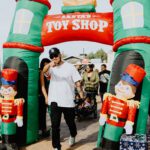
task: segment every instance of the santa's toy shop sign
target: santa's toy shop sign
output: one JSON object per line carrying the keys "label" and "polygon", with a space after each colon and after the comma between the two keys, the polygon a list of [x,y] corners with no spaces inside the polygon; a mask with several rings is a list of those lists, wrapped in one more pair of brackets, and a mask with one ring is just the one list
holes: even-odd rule
{"label": "santa's toy shop sign", "polygon": [[98,42],[111,45],[113,40],[113,22],[112,13],[85,13],[79,14],[81,13],[78,13],[74,14],[60,15],[46,16],[43,23],[42,34],[42,44],[46,46],[47,45],[48,45],[69,41],[82,40]]}

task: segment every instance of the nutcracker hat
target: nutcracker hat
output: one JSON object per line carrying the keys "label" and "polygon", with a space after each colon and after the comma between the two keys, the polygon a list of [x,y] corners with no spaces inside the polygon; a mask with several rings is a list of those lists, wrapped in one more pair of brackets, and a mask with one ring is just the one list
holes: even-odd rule
{"label": "nutcracker hat", "polygon": [[16,79],[17,81],[18,74],[17,70],[8,68],[7,69],[3,69],[1,73],[1,79],[2,85],[15,85],[16,83]]}
{"label": "nutcracker hat", "polygon": [[138,86],[141,81],[142,81],[146,74],[145,70],[141,67],[137,65],[133,64],[129,64],[125,70],[125,71],[122,75],[121,80],[123,80],[133,85],[134,86]]}

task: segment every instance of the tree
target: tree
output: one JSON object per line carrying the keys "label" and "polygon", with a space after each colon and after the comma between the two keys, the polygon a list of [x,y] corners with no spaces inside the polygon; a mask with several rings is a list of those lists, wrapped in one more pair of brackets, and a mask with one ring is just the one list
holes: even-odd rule
{"label": "tree", "polygon": [[88,54],[88,58],[90,59],[99,58],[103,61],[102,62],[106,61],[107,63],[107,53],[102,49],[99,50],[95,53],[92,52]]}
{"label": "tree", "polygon": [[90,53],[89,53],[87,57],[89,58],[87,59],[91,59],[95,58],[95,54],[92,52]]}
{"label": "tree", "polygon": [[95,57],[100,58],[101,58],[102,62],[106,61],[107,63],[107,53],[102,49],[98,50],[95,54]]}

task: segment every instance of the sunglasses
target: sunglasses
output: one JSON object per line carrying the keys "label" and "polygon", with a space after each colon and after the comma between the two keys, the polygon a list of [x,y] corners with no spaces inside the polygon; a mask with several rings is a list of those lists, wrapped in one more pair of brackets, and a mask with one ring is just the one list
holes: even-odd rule
{"label": "sunglasses", "polygon": [[59,54],[50,54],[50,59],[51,59],[55,58],[59,56]]}

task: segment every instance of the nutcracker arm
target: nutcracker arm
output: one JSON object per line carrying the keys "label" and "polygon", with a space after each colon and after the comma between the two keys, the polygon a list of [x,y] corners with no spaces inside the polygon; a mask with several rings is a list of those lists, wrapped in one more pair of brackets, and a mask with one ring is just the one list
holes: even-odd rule
{"label": "nutcracker arm", "polygon": [[124,128],[126,132],[126,134],[132,134],[133,131],[133,127],[135,118],[136,112],[139,107],[140,103],[138,101],[132,100],[130,100],[127,102],[129,107],[128,116],[126,123],[124,127]]}
{"label": "nutcracker arm", "polygon": [[140,103],[138,101],[132,100],[128,100],[127,104],[128,104],[129,107],[127,121],[129,122],[133,122],[134,123],[137,109],[139,108]]}
{"label": "nutcracker arm", "polygon": [[20,99],[15,99],[15,101],[17,105],[17,116],[21,116],[19,117],[23,116],[23,111],[24,99],[22,98],[18,98]]}
{"label": "nutcracker arm", "polygon": [[108,101],[110,95],[111,97],[111,94],[109,93],[105,93],[104,95],[103,102],[101,110],[101,114],[107,114],[108,108],[108,103],[109,99]]}
{"label": "nutcracker arm", "polygon": [[15,99],[15,102],[17,106],[17,116],[15,121],[14,121],[17,125],[18,127],[22,127],[23,125],[23,109],[24,99],[22,98],[18,98],[20,99]]}

